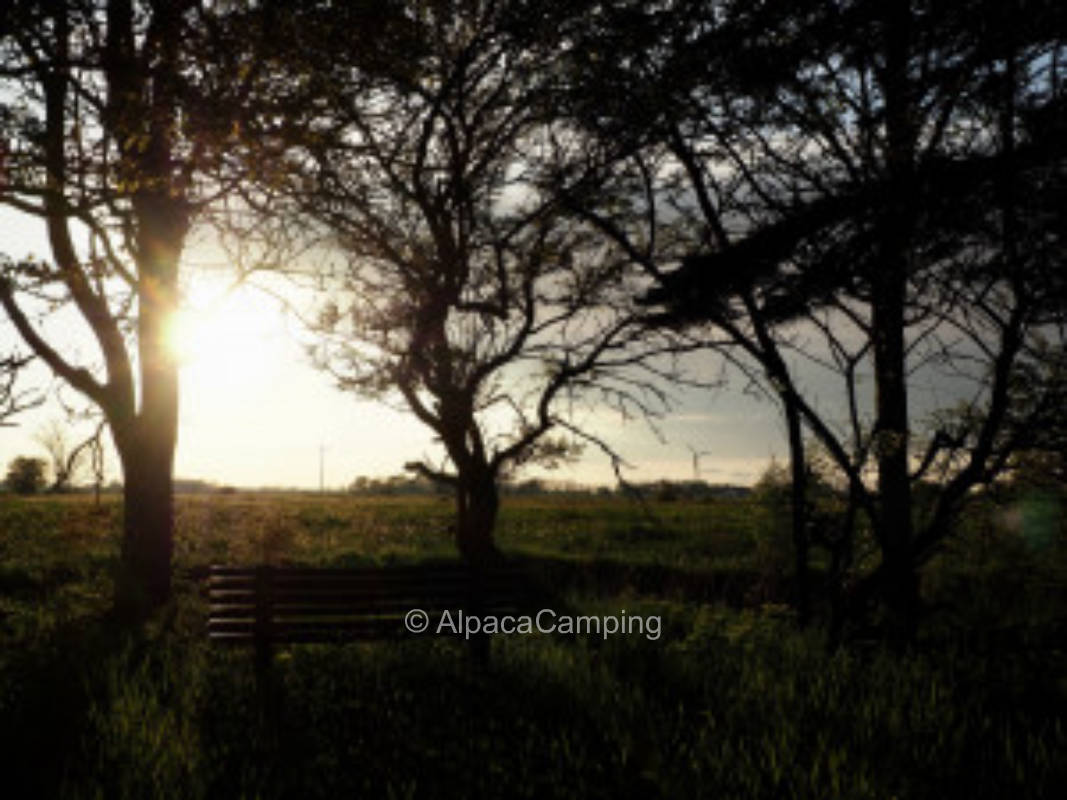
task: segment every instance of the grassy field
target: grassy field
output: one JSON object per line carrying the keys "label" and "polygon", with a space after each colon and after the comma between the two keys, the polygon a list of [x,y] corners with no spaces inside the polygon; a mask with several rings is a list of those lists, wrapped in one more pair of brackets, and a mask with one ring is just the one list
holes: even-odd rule
{"label": "grassy field", "polygon": [[690,797],[1060,797],[1067,782],[1067,669],[1063,633],[1067,541],[1061,531],[1037,545],[1011,528],[1010,514],[979,512],[925,577],[926,600],[936,609],[915,652],[904,657],[858,643],[828,657],[820,628],[798,633],[784,603],[788,595],[788,546],[776,513],[754,498],[642,505],[619,498],[506,498],[497,538],[504,551],[526,558],[567,607],[589,614],[651,614],[661,616],[663,636],[497,636],[489,670],[477,670],[459,643],[432,637],[395,643],[295,647],[274,659],[279,705],[273,724],[264,724],[250,654],[207,646],[200,576],[210,563],[390,564],[453,555],[450,504],[437,498],[235,494],[182,496],[178,501],[174,602],[139,635],[117,630],[106,619],[121,518],[113,498],[97,509],[85,498],[0,499],[0,741],[8,797]]}

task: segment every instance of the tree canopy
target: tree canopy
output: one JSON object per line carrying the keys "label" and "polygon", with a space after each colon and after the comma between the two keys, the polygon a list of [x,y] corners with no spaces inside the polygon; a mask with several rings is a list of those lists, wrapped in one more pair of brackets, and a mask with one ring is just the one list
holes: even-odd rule
{"label": "tree canopy", "polygon": [[[973,486],[993,480],[1063,401],[1057,366],[1063,355],[1062,239],[1064,14],[1056,4],[1038,2],[938,5],[856,2],[807,4],[633,3],[607,5],[583,29],[575,57],[588,72],[570,104],[572,117],[591,137],[584,162],[556,181],[570,204],[622,247],[658,281],[645,301],[664,307],[659,320],[664,325],[711,324],[742,364],[754,363],[782,403],[791,443],[798,576],[805,556],[803,426],[825,447],[849,481],[851,497],[870,519],[882,552],[882,565],[865,585],[885,601],[892,627],[906,639],[916,617],[917,567],[935,552]],[[968,384],[964,405],[931,432],[924,452],[917,449],[912,380],[920,369],[927,379]],[[822,365],[841,389],[840,421],[819,408],[821,395],[798,384],[797,357]],[[939,469],[943,487],[931,508],[912,503],[911,486]],[[597,102],[625,83],[643,87],[618,105]],[[876,383],[868,409],[858,383],[868,370]]]}

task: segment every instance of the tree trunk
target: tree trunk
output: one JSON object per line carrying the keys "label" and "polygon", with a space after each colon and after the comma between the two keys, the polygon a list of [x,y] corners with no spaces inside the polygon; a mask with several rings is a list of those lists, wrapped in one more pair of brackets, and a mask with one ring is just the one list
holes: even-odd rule
{"label": "tree trunk", "polygon": [[889,635],[899,643],[910,641],[914,634],[918,603],[918,584],[912,552],[912,534],[905,336],[905,311],[913,221],[913,176],[915,141],[914,106],[908,74],[911,14],[909,0],[897,0],[886,7],[886,66],[884,76],[886,119],[886,165],[890,186],[880,233],[880,256],[874,265],[872,315],[876,393],[878,486],[879,496],[878,526],[884,564],[883,596],[888,614]]}
{"label": "tree trunk", "polygon": [[[473,613],[480,615],[485,612],[481,569],[499,556],[493,537],[499,505],[499,495],[494,474],[487,465],[479,465],[460,471],[457,498],[458,517],[456,532],[457,546],[464,560],[473,567],[479,576],[472,596],[469,600]],[[472,659],[477,669],[485,669],[489,663],[490,637],[486,633],[473,635],[469,642]]]}
{"label": "tree trunk", "polygon": [[806,528],[807,518],[807,471],[800,415],[792,392],[785,392],[783,396],[790,449],[792,499],[791,506],[791,518],[795,565],[794,573],[794,604],[800,627],[806,627],[810,620],[810,594],[809,539]]}
{"label": "tree trunk", "polygon": [[748,292],[742,298],[761,348],[768,378],[776,388],[782,404],[787,425],[791,472],[791,525],[794,550],[794,604],[800,626],[805,627],[810,620],[810,599],[809,538],[807,528],[807,469],[799,402],[787,365],[783,359],[752,294]]}
{"label": "tree trunk", "polygon": [[135,201],[142,227],[140,232],[138,342],[141,394],[140,408],[131,423],[119,426],[115,438],[124,471],[124,534],[122,550],[122,574],[117,585],[117,607],[122,615],[137,618],[169,600],[171,561],[173,550],[173,463],[177,440],[178,404],[178,365],[166,337],[175,311],[178,263],[187,226],[186,208],[179,200],[153,193],[138,197]]}
{"label": "tree trunk", "polygon": [[122,618],[130,620],[142,619],[151,610],[165,603],[170,597],[173,545],[173,496],[172,491],[173,449],[159,431],[150,429],[140,438],[125,446],[120,452],[124,475],[124,515],[120,570],[116,584],[116,609]]}
{"label": "tree trunk", "polygon": [[877,521],[885,569],[884,597],[891,636],[899,641],[911,640],[916,623],[918,583],[913,559],[910,479],[908,467],[908,435],[907,390],[904,360],[903,311],[903,280],[882,280],[874,310],[876,398],[878,425],[877,449],[879,508]]}
{"label": "tree trunk", "polygon": [[499,494],[494,476],[487,467],[471,468],[469,475],[461,475],[457,489],[457,504],[458,516],[456,532],[457,547],[464,559],[471,563],[480,564],[494,559],[498,554],[493,537],[499,506]]}
{"label": "tree trunk", "polygon": [[123,469],[124,493],[124,521],[120,571],[116,585],[116,608],[121,618],[136,621],[166,602],[170,595],[174,521],[173,504],[173,464],[177,438],[178,404],[178,368],[166,340],[167,322],[173,313],[173,280],[171,271],[171,280],[142,279],[155,288],[142,296],[138,324],[142,395],[140,411],[135,414],[117,414],[111,417],[113,436]]}

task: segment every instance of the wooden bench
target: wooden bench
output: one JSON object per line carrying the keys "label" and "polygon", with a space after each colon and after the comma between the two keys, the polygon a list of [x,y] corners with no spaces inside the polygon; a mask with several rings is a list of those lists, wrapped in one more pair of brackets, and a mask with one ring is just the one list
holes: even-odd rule
{"label": "wooden bench", "polygon": [[[435,636],[442,612],[449,611],[455,619],[459,610],[478,616],[529,613],[540,593],[532,586],[522,568],[507,561],[477,570],[462,562],[441,562],[406,566],[342,568],[314,568],[290,566],[211,566],[208,578],[209,613],[207,626],[209,639],[220,644],[254,645],[261,663],[268,663],[275,644],[285,644],[393,639]],[[410,632],[405,624],[405,614],[417,608],[428,615],[428,627],[421,633]],[[488,655],[488,637],[472,636],[472,652],[483,659]]]}

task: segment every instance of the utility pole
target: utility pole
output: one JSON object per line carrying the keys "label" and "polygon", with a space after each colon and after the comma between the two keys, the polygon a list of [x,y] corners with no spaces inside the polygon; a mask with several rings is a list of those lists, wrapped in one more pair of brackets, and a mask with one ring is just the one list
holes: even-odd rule
{"label": "utility pole", "polygon": [[692,455],[693,478],[695,482],[700,480],[700,473],[699,460],[701,456],[710,455],[710,451],[698,451],[690,445],[686,444]]}

